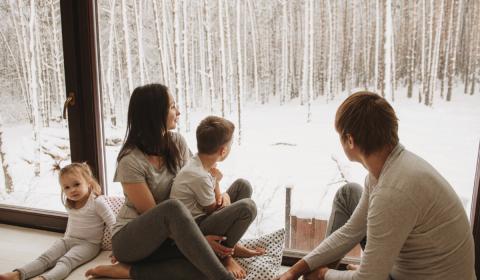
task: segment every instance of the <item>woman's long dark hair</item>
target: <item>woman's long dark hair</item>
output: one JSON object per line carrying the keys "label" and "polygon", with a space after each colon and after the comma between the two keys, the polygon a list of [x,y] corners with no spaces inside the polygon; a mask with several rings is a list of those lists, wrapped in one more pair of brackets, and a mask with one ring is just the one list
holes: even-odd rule
{"label": "woman's long dark hair", "polygon": [[181,165],[182,160],[179,149],[173,140],[171,132],[168,131],[167,124],[167,119],[170,107],[170,103],[168,89],[166,86],[159,84],[150,84],[138,87],[132,93],[129,104],[128,113],[127,127],[125,140],[117,158],[117,163],[136,146],[139,149],[147,155],[154,155],[162,157],[166,166],[171,173],[176,174]]}

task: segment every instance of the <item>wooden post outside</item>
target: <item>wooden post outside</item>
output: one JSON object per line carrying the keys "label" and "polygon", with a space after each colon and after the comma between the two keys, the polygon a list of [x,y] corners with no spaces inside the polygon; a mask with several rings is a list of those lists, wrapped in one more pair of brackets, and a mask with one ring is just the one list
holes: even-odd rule
{"label": "wooden post outside", "polygon": [[291,248],[291,220],[290,216],[291,208],[291,194],[293,186],[291,185],[287,185],[286,187],[286,191],[285,212],[285,247],[287,248]]}

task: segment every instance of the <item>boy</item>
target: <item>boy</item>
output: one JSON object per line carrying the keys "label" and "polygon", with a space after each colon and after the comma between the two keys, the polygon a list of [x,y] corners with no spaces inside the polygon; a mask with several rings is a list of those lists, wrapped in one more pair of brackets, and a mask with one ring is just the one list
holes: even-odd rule
{"label": "boy", "polygon": [[262,249],[249,249],[237,243],[256,217],[256,205],[251,198],[252,188],[248,181],[238,178],[225,193],[221,193],[219,184],[223,176],[221,172],[216,168],[216,164],[226,159],[230,152],[235,128],[233,123],[221,117],[210,116],[201,121],[196,131],[198,153],[181,169],[174,180],[170,197],[181,201],[188,209],[205,235],[220,235],[225,237],[222,244],[227,247],[234,248],[233,256],[220,256],[226,268],[238,278],[244,278],[247,274],[232,257],[249,257],[264,254]]}

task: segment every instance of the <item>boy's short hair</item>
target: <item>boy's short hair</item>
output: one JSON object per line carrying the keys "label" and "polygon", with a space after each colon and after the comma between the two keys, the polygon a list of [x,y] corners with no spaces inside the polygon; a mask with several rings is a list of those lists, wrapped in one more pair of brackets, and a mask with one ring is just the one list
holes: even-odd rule
{"label": "boy's short hair", "polygon": [[361,91],[353,94],[344,101],[337,110],[335,120],[335,128],[341,137],[342,141],[346,140],[348,133],[352,136],[355,144],[359,146],[360,149],[366,156],[387,146],[394,147],[399,143],[398,132],[398,120],[393,108],[384,98],[374,93],[365,91]]}
{"label": "boy's short hair", "polygon": [[198,152],[204,154],[213,154],[218,151],[221,146],[229,142],[232,138],[234,131],[235,127],[233,123],[226,119],[220,117],[214,116],[209,116],[204,119],[201,122],[198,126],[196,131],[197,145]]}

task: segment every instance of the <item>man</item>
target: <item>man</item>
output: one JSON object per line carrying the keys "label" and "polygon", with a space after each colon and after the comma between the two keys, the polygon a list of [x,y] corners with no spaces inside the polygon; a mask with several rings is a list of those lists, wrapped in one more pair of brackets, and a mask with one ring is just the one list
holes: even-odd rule
{"label": "man", "polygon": [[[369,172],[365,182],[365,187],[357,205],[347,222],[327,238],[315,249],[277,279],[282,280],[298,279],[302,274],[305,279],[325,280],[336,279],[402,280],[429,279],[476,279],[474,268],[474,245],[469,222],[460,200],[450,185],[433,167],[420,157],[407,150],[398,142],[398,121],[393,109],[386,100],[376,94],[368,92],[359,92],[350,96],[341,104],[336,113],[335,126],[345,153],[350,160],[361,163]],[[356,270],[342,271],[328,268],[328,265],[336,262],[366,237],[366,244],[360,265]],[[343,213],[348,213],[351,203],[338,203],[350,201],[348,195],[355,195],[358,191],[341,189],[343,195],[337,195],[331,219]]]}

